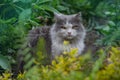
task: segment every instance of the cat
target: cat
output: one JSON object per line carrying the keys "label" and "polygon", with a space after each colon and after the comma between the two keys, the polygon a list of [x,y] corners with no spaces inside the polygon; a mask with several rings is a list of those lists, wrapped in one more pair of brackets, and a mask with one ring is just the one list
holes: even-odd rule
{"label": "cat", "polygon": [[[69,15],[65,15],[60,13],[58,14],[59,13],[54,13],[54,16],[55,22],[52,26],[50,30],[51,46],[52,58],[55,58],[55,56],[59,56],[62,52],[63,53],[65,47],[68,52],[69,52],[71,48],[77,48],[78,50],[78,55],[80,55],[84,49],[85,46],[84,41],[86,33],[85,29],[82,23],[81,17],[81,13]],[[66,46],[62,43],[65,41],[69,41],[69,45],[67,46]]]}
{"label": "cat", "polygon": [[[34,29],[29,32],[29,46],[32,47],[33,47],[37,44],[39,37],[44,37],[44,38],[46,42],[46,48],[49,55],[50,53],[51,59],[54,59],[56,55],[57,56],[58,56],[63,53],[65,47],[66,47],[67,51],[70,51],[71,48],[78,48],[78,55],[80,55],[84,49],[85,46],[84,41],[86,33],[86,31],[82,23],[81,14],[81,13],[69,15],[67,15],[59,13],[54,13],[54,20],[55,20],[52,26],[39,27]],[[69,41],[70,42],[69,46],[65,46],[64,46],[63,42],[65,41]]]}

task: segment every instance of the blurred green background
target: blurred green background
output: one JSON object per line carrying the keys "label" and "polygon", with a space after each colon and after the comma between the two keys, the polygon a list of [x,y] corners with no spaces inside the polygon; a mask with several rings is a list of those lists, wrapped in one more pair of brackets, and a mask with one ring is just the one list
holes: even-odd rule
{"label": "blurred green background", "polygon": [[[22,54],[27,55],[26,60],[32,60],[28,58],[29,49],[24,49],[27,42],[26,42],[25,38],[30,30],[31,30],[33,26],[38,26],[51,25],[53,22],[53,12],[56,12],[66,14],[74,14],[80,12],[82,12],[83,22],[88,32],[89,31],[95,30],[97,33],[95,33],[101,37],[99,39],[95,41],[95,44],[98,46],[104,46],[105,49],[112,46],[117,47],[119,47],[120,45],[120,0],[0,0],[0,73],[1,73],[7,70],[9,71],[13,70],[14,67],[19,64],[17,61],[19,54]],[[44,46],[44,42],[43,40],[42,42],[43,44],[40,44],[38,47]],[[26,66],[29,66],[33,63],[30,63]],[[42,53],[43,51],[44,53],[43,49],[40,49]]]}

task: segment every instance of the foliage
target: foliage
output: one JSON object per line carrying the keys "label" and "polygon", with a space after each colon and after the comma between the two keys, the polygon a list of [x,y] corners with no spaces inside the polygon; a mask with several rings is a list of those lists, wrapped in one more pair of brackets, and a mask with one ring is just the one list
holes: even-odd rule
{"label": "foliage", "polygon": [[0,76],[0,80],[12,80],[11,75],[12,77],[12,74],[8,72],[6,72],[2,75],[4,76]]}
{"label": "foliage", "polygon": [[[116,9],[119,8],[119,3],[118,5],[119,1],[120,0],[117,0],[112,3],[112,1],[111,1],[107,3],[105,3],[107,5],[104,5],[105,9],[105,15],[107,18],[107,24],[103,25],[99,25],[94,28],[99,31],[103,37],[102,38],[101,40],[98,40],[99,45],[110,46],[115,45],[113,46],[117,46],[120,45],[120,38],[119,38],[120,36],[119,31],[120,33],[120,25],[119,27],[120,21],[119,23],[120,17],[119,19],[120,15],[120,10]],[[101,4],[102,6],[103,4],[104,3]],[[109,8],[108,6],[109,4]]]}
{"label": "foliage", "polygon": [[[97,61],[93,61],[89,54],[83,55],[78,58],[73,57],[74,53],[78,50],[73,50],[69,53],[71,54],[65,53],[65,54],[58,57],[52,63],[52,65],[46,66],[45,65],[50,62],[46,59],[46,55],[41,54],[47,52],[43,49],[44,45],[44,40],[42,39],[37,43],[39,43],[37,47],[38,51],[36,54],[38,55],[34,58],[30,53],[30,49],[26,48],[27,44],[27,42],[25,38],[27,35],[26,35],[30,29],[34,26],[36,26],[51,25],[53,21],[53,12],[68,14],[72,14],[80,12],[82,12],[83,22],[86,27],[87,31],[89,31],[96,30],[97,34],[101,36],[101,38],[96,41],[96,45],[99,46],[105,46],[105,50],[109,45],[109,47],[114,46],[119,46],[120,44],[120,12],[120,1],[118,0],[0,0],[0,68],[0,72],[4,72],[4,70],[10,71],[16,68],[17,65],[19,65],[19,61],[17,59],[23,60],[23,61],[27,62],[24,68],[26,71],[29,70],[29,71],[23,74],[22,73],[18,75],[18,79],[22,80],[28,78],[35,80],[44,79],[55,79],[53,78],[66,80],[66,79],[70,80],[75,78],[85,80],[83,79],[89,80],[98,79],[98,80],[102,78],[104,80],[108,79],[112,79],[111,76],[114,79],[118,79],[115,75],[111,75],[114,74],[118,75],[116,69],[119,69],[118,64],[113,61],[112,63],[105,67],[105,70],[100,70],[101,67],[104,67],[102,64],[104,58],[103,53],[105,52],[100,51],[100,57]],[[0,79],[4,80],[8,80],[11,76],[13,74],[4,73],[0,78]],[[115,49],[115,51],[113,48],[112,53],[116,54],[114,56],[118,57],[116,52],[117,50],[119,54],[119,50]],[[32,68],[31,68],[33,64],[37,65]],[[110,70],[115,70],[116,72],[113,71],[109,73]],[[111,59],[113,55],[111,55],[110,60]],[[31,76],[31,75],[35,75],[36,76]],[[107,77],[104,76],[107,75]],[[43,56],[38,56],[41,55]],[[39,74],[42,73],[44,74]],[[24,60],[23,59],[24,56]]]}
{"label": "foliage", "polygon": [[120,50],[117,48],[112,48],[112,50],[110,52],[111,57],[109,58],[108,59],[108,60],[110,64],[104,67],[104,69],[98,72],[96,79],[98,80],[102,80],[100,79],[105,80],[119,80],[120,78],[119,74],[120,76],[120,62],[119,64],[120,60]]}
{"label": "foliage", "polygon": [[[0,13],[0,54],[7,57],[6,58],[6,59],[3,60],[3,62],[7,60],[9,60],[9,64],[14,64],[16,63],[17,51],[20,48],[20,44],[23,43],[21,39],[22,38],[25,36],[24,30],[25,29],[21,28],[20,20],[25,19],[26,17],[24,18],[24,14],[26,13],[22,14],[24,13],[20,10],[22,10],[22,5],[21,8],[19,4],[18,6],[18,2],[20,5],[21,1],[17,0],[1,0],[0,3],[1,1],[0,8],[1,12]],[[2,63],[0,66],[3,66]],[[17,17],[20,16],[19,18]],[[7,66],[7,63],[6,64]]]}
{"label": "foliage", "polygon": [[[77,51],[77,49],[72,49],[71,52],[65,52],[64,55],[65,56],[64,58],[62,54],[60,57],[56,57],[56,59],[52,61],[52,64],[50,65],[45,66],[43,65],[36,65],[29,70],[29,71],[22,74],[22,73],[18,75],[17,80],[52,80],[50,79],[55,80],[71,80],[76,79],[81,80],[79,79],[86,80],[118,80],[120,79],[119,74],[120,76],[120,70],[119,72],[120,66],[119,60],[120,54],[119,55],[120,51],[118,48],[113,48],[109,51],[111,55],[108,59],[109,63],[110,64],[104,65],[103,64],[105,58],[105,54],[103,50],[100,50],[99,55],[99,59],[96,61],[91,61],[91,57],[90,57],[89,53],[86,54],[82,56],[80,56],[76,58],[75,55]],[[2,76],[1,79],[3,80],[7,80],[10,74],[9,75],[5,73],[3,78]]]}
{"label": "foliage", "polygon": [[10,70],[11,68],[10,63],[6,57],[0,54],[0,64],[3,69]]}

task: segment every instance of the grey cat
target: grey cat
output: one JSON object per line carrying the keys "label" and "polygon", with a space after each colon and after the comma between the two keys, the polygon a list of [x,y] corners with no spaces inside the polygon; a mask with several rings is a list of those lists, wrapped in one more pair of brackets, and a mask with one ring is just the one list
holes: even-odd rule
{"label": "grey cat", "polygon": [[[51,44],[52,54],[53,59],[56,56],[61,55],[59,54],[63,53],[65,47],[68,52],[69,52],[71,48],[78,48],[78,55],[80,55],[84,49],[85,46],[84,41],[84,40],[86,33],[85,29],[81,21],[81,16],[80,12],[79,14],[68,15],[60,14],[55,13],[55,22],[50,30],[50,34],[52,45]],[[65,40],[70,42],[70,44],[66,46],[63,43]]]}
{"label": "grey cat", "polygon": [[[39,27],[30,31],[29,36],[30,40],[29,38],[30,45],[28,46],[33,47],[37,44],[37,42],[39,37],[43,37],[45,38],[47,51],[48,53],[51,52],[51,54],[50,55],[52,59],[56,56],[61,55],[59,54],[63,53],[65,47],[67,51],[70,51],[71,48],[78,48],[78,55],[80,55],[84,49],[85,46],[84,41],[84,40],[86,33],[85,29],[82,23],[81,16],[80,12],[79,14],[67,15],[62,14],[58,13],[54,13],[54,17],[55,21],[53,25],[51,27],[47,26],[43,27]],[[63,41],[65,40],[70,42],[71,43],[67,46],[64,46]]]}

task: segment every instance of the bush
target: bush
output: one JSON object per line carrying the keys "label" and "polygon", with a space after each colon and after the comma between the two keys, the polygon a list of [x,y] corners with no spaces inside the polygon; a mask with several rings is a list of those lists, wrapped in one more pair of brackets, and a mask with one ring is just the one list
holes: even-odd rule
{"label": "bush", "polygon": [[108,60],[110,64],[106,66],[104,66],[104,69],[98,72],[97,75],[96,79],[99,80],[119,80],[120,78],[119,74],[120,76],[120,49],[116,48],[112,48],[111,52],[110,50],[110,55],[111,55],[109,59],[108,57]]}
{"label": "bush", "polygon": [[[38,64],[33,67],[26,72],[22,73],[18,75],[17,80],[74,80],[72,79],[79,80],[111,80],[119,80],[120,78],[120,62],[119,64],[120,58],[120,50],[117,48],[113,48],[109,51],[107,51],[111,54],[109,58],[107,58],[109,64],[105,65],[103,63],[105,59],[105,52],[102,50],[100,50],[99,55],[99,59],[95,61],[92,61],[92,60],[89,53],[86,54],[78,57],[76,59],[75,55],[77,51],[77,49],[73,49],[69,52],[64,52],[64,58],[62,54],[60,57],[56,57],[55,60],[53,60],[51,65],[45,65],[47,66],[42,65],[38,65]],[[5,80],[11,79],[12,80],[10,77],[11,73],[4,73],[3,76],[0,77],[0,79]]]}

